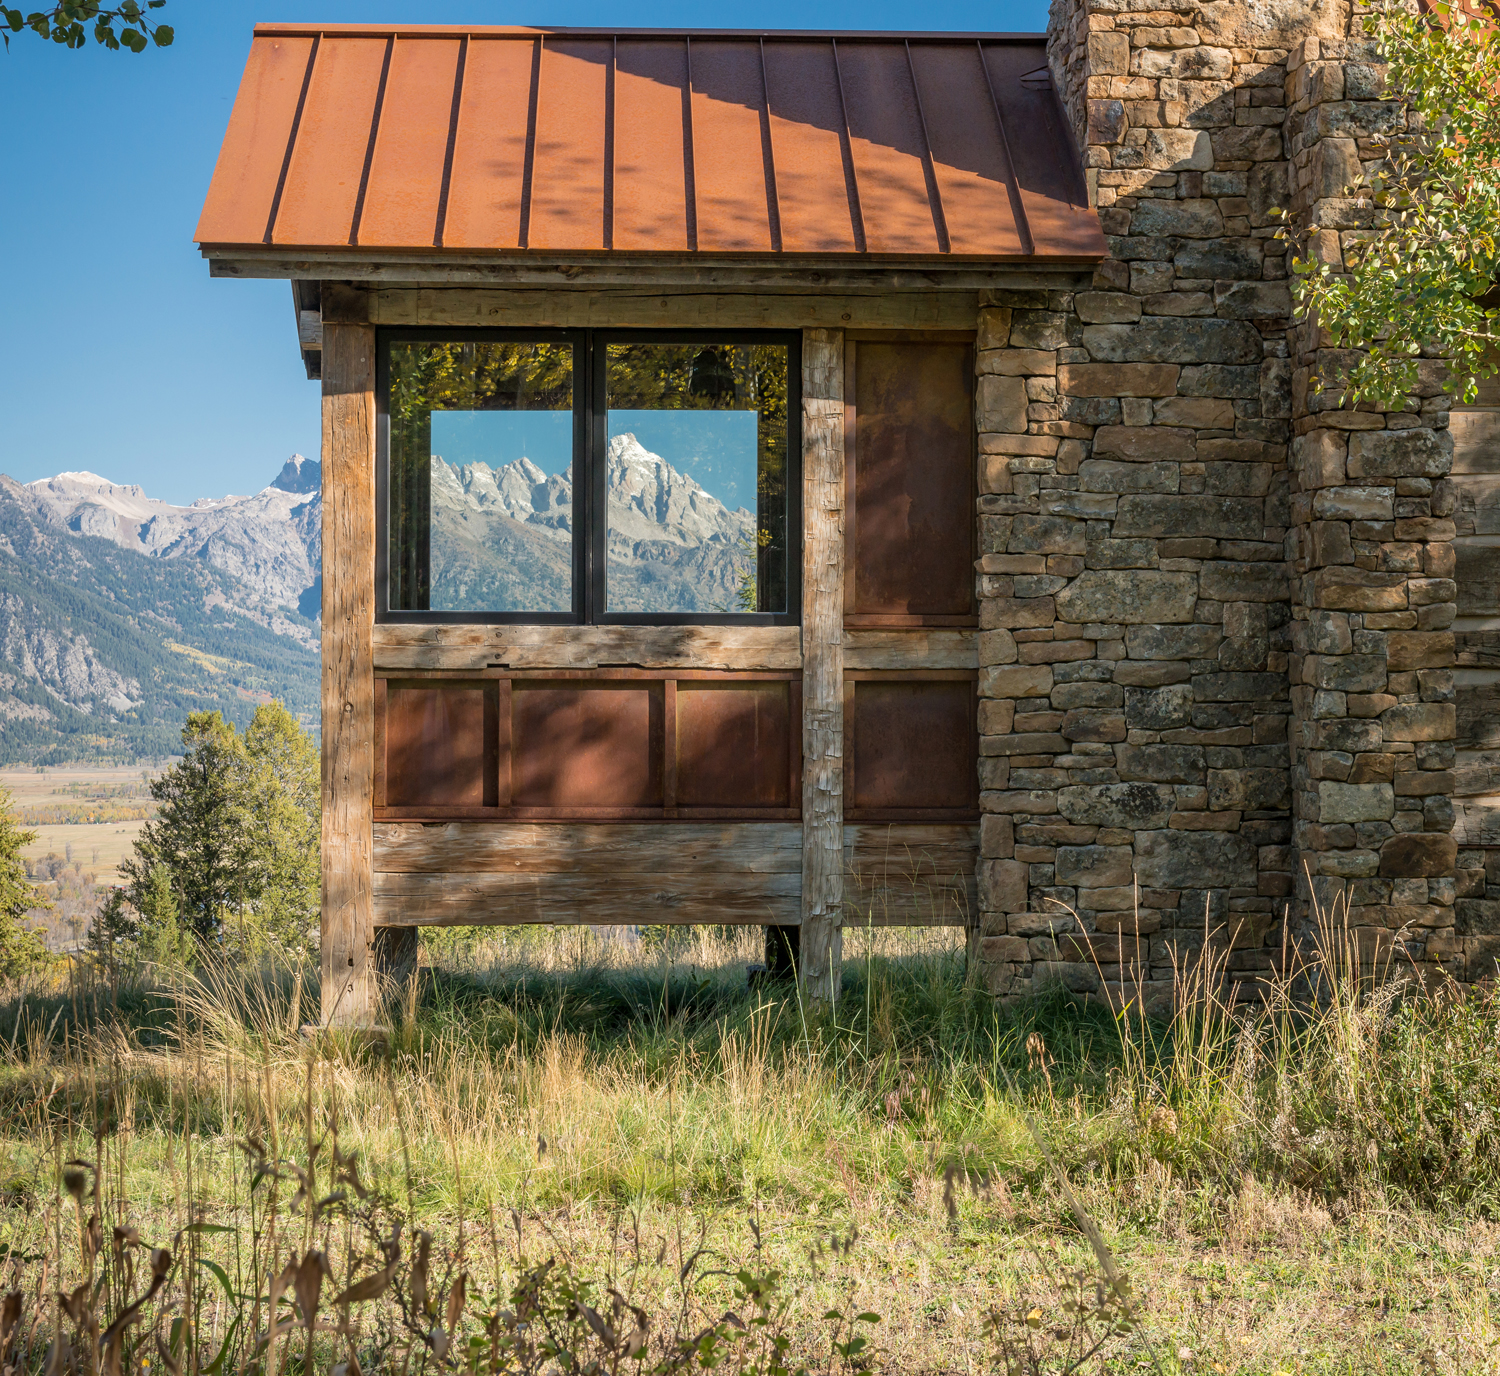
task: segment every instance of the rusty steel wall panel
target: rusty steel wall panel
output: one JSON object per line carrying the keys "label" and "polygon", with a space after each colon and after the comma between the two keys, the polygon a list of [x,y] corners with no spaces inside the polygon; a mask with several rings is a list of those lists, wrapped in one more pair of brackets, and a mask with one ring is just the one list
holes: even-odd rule
{"label": "rusty steel wall panel", "polygon": [[[539,38],[518,39],[471,39],[467,47],[443,233],[443,246],[450,249],[515,248],[520,245],[520,225],[528,149],[529,95]],[[528,99],[517,98],[525,90]]]}
{"label": "rusty steel wall panel", "polygon": [[605,684],[516,679],[512,685],[512,803],[522,808],[643,808],[663,805],[664,689],[660,680],[621,680]]}
{"label": "rusty steel wall panel", "polygon": [[377,38],[360,38],[319,45],[272,233],[274,245],[346,245],[351,242],[375,116],[375,107],[391,41]]}
{"label": "rusty steel wall panel", "polygon": [[845,611],[854,616],[965,616],[973,610],[973,529],[972,349],[965,343],[850,341],[853,354],[853,397],[847,559],[849,598]]}
{"label": "rusty steel wall panel", "polygon": [[690,152],[686,140],[686,107],[688,96],[686,40],[640,40],[621,38],[616,45],[614,88],[614,168],[611,213],[612,247],[617,250],[682,251],[689,249],[686,168]]}
{"label": "rusty steel wall panel", "polygon": [[527,247],[538,249],[602,249],[604,245],[604,182],[606,139],[606,96],[613,49],[612,40],[548,37],[543,44],[537,100],[537,133],[535,142]]}
{"label": "rusty steel wall panel", "polygon": [[792,747],[791,686],[790,682],[726,683],[679,682],[676,697],[676,802],[683,807],[791,807],[789,754]]}
{"label": "rusty steel wall panel", "polygon": [[494,683],[450,682],[441,684],[392,682],[386,685],[384,723],[384,794],[386,806],[484,807],[496,804],[497,751],[496,747],[497,703]]}
{"label": "rusty steel wall panel", "polygon": [[693,165],[698,250],[767,251],[772,250],[764,121],[765,103],[759,44],[751,41],[719,41],[691,44]]}
{"label": "rusty steel wall panel", "polygon": [[199,242],[262,242],[267,236],[280,178],[291,143],[295,121],[315,42],[312,37],[281,37],[254,42],[234,106],[195,238]]}
{"label": "rusty steel wall panel", "polygon": [[487,28],[261,25],[256,35],[197,233],[202,245],[425,247],[454,250],[781,252],[1093,260],[1106,252],[1097,216],[1086,204],[1081,164],[1049,78],[1042,40],[980,35],[687,34]]}
{"label": "rusty steel wall panel", "polygon": [[845,795],[846,815],[968,811],[978,807],[975,685],[972,679],[924,680],[866,679],[846,684],[846,705],[852,697],[849,753]]}
{"label": "rusty steel wall panel", "polygon": [[393,47],[365,197],[356,235],[360,245],[432,247],[436,241],[461,44],[457,39],[397,40]]}

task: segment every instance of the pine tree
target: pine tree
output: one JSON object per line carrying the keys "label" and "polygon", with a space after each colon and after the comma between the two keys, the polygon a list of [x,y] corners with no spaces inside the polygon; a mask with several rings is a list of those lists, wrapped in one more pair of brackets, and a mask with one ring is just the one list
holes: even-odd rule
{"label": "pine tree", "polygon": [[0,975],[12,977],[47,960],[47,951],[41,936],[26,924],[26,915],[31,909],[48,906],[32,883],[19,851],[36,839],[37,832],[20,829],[11,810],[11,793],[0,787]]}
{"label": "pine tree", "polygon": [[178,969],[189,963],[194,951],[193,934],[179,921],[180,909],[173,887],[172,876],[165,865],[157,863],[148,871],[141,894],[136,903],[140,913],[139,932],[139,948],[143,958],[160,969]]}
{"label": "pine tree", "polygon": [[106,972],[112,984],[117,982],[120,974],[134,961],[141,931],[138,915],[129,904],[124,889],[113,888],[90,924],[86,948],[95,960]]}
{"label": "pine tree", "polygon": [[233,727],[216,712],[190,713],[182,732],[185,757],[149,785],[159,813],[144,826],[133,855],[121,865],[129,897],[144,917],[154,869],[161,866],[168,877],[182,926],[200,938],[211,939],[219,933],[225,912],[242,895],[246,844],[241,793],[245,745]]}

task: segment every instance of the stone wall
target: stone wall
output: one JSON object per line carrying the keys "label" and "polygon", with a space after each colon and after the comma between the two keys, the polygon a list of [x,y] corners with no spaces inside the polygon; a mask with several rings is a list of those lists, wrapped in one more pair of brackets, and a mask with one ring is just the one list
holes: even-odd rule
{"label": "stone wall", "polygon": [[1403,117],[1344,7],[1296,0],[1054,0],[1050,64],[1077,136],[1110,251],[1085,292],[993,292],[983,304],[977,354],[981,549],[981,908],[973,945],[996,993],[1022,993],[1051,978],[1077,990],[1160,1005],[1170,997],[1175,964],[1213,940],[1245,997],[1311,925],[1310,899],[1344,905],[1370,959],[1388,957],[1398,938],[1410,959],[1467,974],[1475,948],[1454,931],[1452,541],[1446,406],[1439,375],[1399,414],[1339,408],[1338,359],[1307,326],[1295,328],[1279,210],[1317,228],[1318,251],[1335,255],[1369,212],[1344,192],[1377,136]]}

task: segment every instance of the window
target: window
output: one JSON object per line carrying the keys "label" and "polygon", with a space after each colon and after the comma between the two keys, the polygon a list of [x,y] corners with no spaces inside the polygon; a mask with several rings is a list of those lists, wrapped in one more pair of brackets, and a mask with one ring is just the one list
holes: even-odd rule
{"label": "window", "polygon": [[382,331],[380,346],[379,618],[387,621],[684,623],[726,621],[795,623],[798,619],[800,361],[796,336],[770,333],[482,332]]}

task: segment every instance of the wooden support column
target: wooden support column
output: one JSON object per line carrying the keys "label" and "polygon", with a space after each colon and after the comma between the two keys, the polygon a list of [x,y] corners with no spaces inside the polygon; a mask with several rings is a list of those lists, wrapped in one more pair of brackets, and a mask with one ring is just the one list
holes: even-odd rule
{"label": "wooden support column", "polygon": [[325,287],[322,374],[322,543],[324,576],[322,594],[322,876],[321,936],[322,1020],[325,1026],[373,1023],[378,1000],[373,955],[372,811],[373,753],[373,658],[375,519],[375,331],[361,323],[329,323],[329,314],[364,319],[355,302],[341,300],[331,313]]}
{"label": "wooden support column", "polygon": [[840,977],[843,870],[843,660],[845,459],[844,450],[844,331],[807,328],[802,342],[803,472],[804,494],[802,649],[803,689],[803,813],[801,973],[805,993],[813,999],[836,1000]]}

